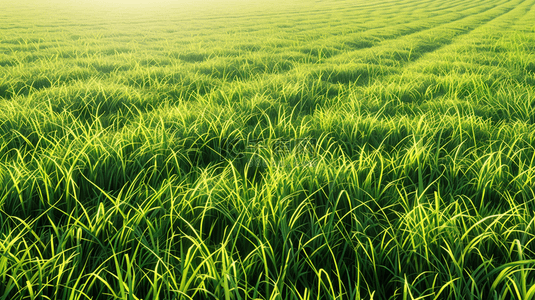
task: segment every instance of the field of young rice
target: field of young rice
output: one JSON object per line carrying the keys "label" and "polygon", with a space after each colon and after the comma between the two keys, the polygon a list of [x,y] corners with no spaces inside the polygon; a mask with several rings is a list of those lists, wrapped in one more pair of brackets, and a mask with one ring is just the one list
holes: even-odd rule
{"label": "field of young rice", "polygon": [[535,0],[271,0],[133,1],[3,0],[0,11],[0,299],[296,299],[535,299]]}

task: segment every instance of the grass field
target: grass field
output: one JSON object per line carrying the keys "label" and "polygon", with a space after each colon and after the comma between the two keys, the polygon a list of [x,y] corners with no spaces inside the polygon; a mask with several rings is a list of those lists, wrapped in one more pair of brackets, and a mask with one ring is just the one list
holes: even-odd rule
{"label": "grass field", "polygon": [[3,1],[0,13],[0,299],[535,299],[535,0],[373,0],[369,1],[323,0],[226,0],[108,3],[103,0]]}

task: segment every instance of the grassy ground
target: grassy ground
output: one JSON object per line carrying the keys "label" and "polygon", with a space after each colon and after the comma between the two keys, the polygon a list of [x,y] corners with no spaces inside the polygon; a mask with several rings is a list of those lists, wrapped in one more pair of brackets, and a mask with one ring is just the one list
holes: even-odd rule
{"label": "grassy ground", "polygon": [[305,1],[299,0],[166,2],[113,4],[104,2],[7,1],[0,12],[0,299],[532,299],[535,295],[535,0],[446,1],[442,0]]}

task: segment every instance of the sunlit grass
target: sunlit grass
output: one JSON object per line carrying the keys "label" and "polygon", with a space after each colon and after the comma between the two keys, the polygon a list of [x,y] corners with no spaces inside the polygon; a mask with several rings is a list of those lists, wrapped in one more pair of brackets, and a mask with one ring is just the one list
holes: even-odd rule
{"label": "sunlit grass", "polygon": [[0,15],[0,201],[0,299],[535,299],[535,41],[533,0],[449,1],[251,1],[199,2],[91,1],[77,5],[64,2],[12,2]]}

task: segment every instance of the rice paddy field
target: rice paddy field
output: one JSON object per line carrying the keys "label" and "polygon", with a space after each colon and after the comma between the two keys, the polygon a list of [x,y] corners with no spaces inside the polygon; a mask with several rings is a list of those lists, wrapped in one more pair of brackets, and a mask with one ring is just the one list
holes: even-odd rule
{"label": "rice paddy field", "polygon": [[367,0],[265,0],[261,1],[225,0],[136,2],[3,0],[0,12],[0,299],[462,299],[535,299],[535,0]]}

